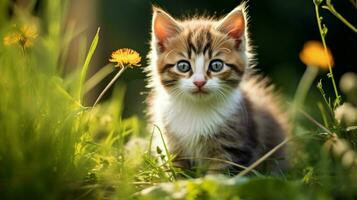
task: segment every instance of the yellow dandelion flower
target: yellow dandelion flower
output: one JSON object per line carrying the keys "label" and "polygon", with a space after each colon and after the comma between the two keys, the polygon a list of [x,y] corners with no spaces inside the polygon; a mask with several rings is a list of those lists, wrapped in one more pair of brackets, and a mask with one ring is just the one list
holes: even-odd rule
{"label": "yellow dandelion flower", "polygon": [[111,62],[118,63],[114,66],[120,67],[123,67],[128,64],[131,66],[140,66],[141,58],[139,53],[131,49],[125,48],[121,49],[119,49],[113,52],[110,59],[108,60]]}
{"label": "yellow dandelion flower", "polygon": [[330,49],[327,49],[327,53],[326,54],[323,46],[321,42],[317,41],[309,41],[305,43],[303,48],[301,52],[300,53],[300,59],[304,64],[308,66],[319,67],[323,69],[328,69],[329,65],[333,66],[334,60],[331,52]]}
{"label": "yellow dandelion flower", "polygon": [[24,39],[20,42],[23,42],[24,47],[28,47],[32,46],[33,42],[34,39],[38,36],[37,31],[37,27],[34,25],[23,25],[20,30],[22,34],[22,39]]}
{"label": "yellow dandelion flower", "polygon": [[3,42],[5,46],[7,46],[18,43],[21,39],[21,35],[17,33],[12,33],[8,35],[3,38]]}
{"label": "yellow dandelion flower", "polygon": [[35,40],[38,35],[37,31],[37,27],[34,25],[24,25],[18,30],[14,32],[7,35],[3,38],[3,42],[5,46],[7,46],[15,44],[19,44],[24,47],[26,48],[32,46],[33,44],[34,38]]}
{"label": "yellow dandelion flower", "polygon": [[21,30],[21,31],[24,35],[25,37],[34,39],[35,38],[37,37],[37,27],[34,25],[26,25],[22,26],[20,30]]}

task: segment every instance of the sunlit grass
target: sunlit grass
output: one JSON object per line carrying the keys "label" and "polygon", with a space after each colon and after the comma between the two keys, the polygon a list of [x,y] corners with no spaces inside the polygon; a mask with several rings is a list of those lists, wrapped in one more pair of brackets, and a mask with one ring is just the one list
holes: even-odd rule
{"label": "sunlit grass", "polygon": [[[339,107],[342,102],[336,90],[336,98],[331,98],[325,91],[321,80],[317,86],[322,95],[321,102],[316,102],[324,122],[319,122],[306,112],[302,102],[309,99],[307,92],[315,87],[311,85],[316,76],[310,76],[311,80],[303,87],[303,91],[296,94],[297,102],[295,106],[297,118],[293,123],[294,135],[250,166],[241,166],[235,163],[230,163],[243,169],[239,176],[232,177],[221,175],[201,177],[201,174],[174,167],[172,161],[176,156],[168,153],[167,147],[160,149],[152,144],[153,134],[161,134],[160,129],[154,125],[150,125],[154,129],[152,133],[147,133],[144,123],[135,116],[124,118],[120,115],[124,106],[125,85],[114,85],[118,78],[125,75],[124,70],[132,70],[131,66],[140,67],[141,55],[134,50],[122,49],[114,52],[110,61],[116,63],[119,68],[109,64],[100,69],[94,76],[88,77],[90,63],[101,38],[99,28],[93,37],[90,46],[79,50],[78,66],[68,74],[62,75],[69,41],[75,36],[77,31],[72,29],[61,35],[66,4],[61,4],[57,1],[48,1],[43,11],[44,19],[37,19],[41,25],[33,25],[33,17],[19,17],[32,15],[27,11],[18,10],[15,16],[10,19],[1,11],[0,15],[1,23],[0,34],[1,39],[0,50],[0,199],[159,199],[163,198],[174,199],[351,199],[356,197],[357,185],[356,125],[351,116],[345,108],[356,109],[356,86],[349,83],[357,83],[357,79],[350,75],[347,83],[341,83],[341,87],[348,99],[344,107]],[[277,175],[256,171],[255,167],[268,158],[273,151],[287,143],[290,147],[289,159],[291,163],[290,170]],[[97,99],[93,106],[83,105],[86,93],[102,81],[113,71],[117,73]],[[100,100],[109,87],[114,87],[111,97],[105,101]],[[308,69],[317,69],[308,65],[313,58],[304,56]],[[328,66],[331,75],[326,80],[333,80],[331,60]],[[212,158],[194,158],[222,162],[228,161]],[[327,47],[323,45],[323,53],[317,52],[321,59]]]}

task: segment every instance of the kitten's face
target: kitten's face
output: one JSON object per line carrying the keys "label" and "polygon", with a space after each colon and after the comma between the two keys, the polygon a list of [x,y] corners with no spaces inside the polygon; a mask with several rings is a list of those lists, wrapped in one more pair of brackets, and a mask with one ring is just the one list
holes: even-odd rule
{"label": "kitten's face", "polygon": [[239,7],[229,14],[223,19],[219,21],[204,19],[197,19],[180,22],[174,19],[162,10],[155,9],[153,23],[153,50],[156,55],[156,69],[153,70],[168,93],[177,97],[182,97],[194,100],[207,100],[213,97],[223,97],[234,90],[238,86],[248,64],[246,49],[246,33],[244,13]]}

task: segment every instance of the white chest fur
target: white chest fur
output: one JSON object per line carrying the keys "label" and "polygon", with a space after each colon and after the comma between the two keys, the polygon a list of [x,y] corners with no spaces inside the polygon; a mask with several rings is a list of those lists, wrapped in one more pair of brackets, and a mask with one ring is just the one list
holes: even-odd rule
{"label": "white chest fur", "polygon": [[161,126],[165,125],[165,126],[171,134],[175,134],[181,141],[181,143],[187,145],[187,148],[194,147],[197,143],[199,138],[203,136],[205,137],[209,137],[216,133],[221,125],[235,113],[240,104],[242,99],[240,91],[236,90],[225,98],[219,101],[205,102],[203,103],[198,101],[194,102],[188,100],[178,99],[171,99],[168,97],[161,96],[156,99],[155,104],[156,109],[154,114],[156,119],[157,125]]}

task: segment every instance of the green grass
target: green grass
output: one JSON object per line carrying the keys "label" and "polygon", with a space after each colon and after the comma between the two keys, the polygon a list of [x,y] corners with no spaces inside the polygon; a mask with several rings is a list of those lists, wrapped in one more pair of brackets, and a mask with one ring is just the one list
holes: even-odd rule
{"label": "green grass", "polygon": [[[93,78],[86,77],[90,62],[100,38],[99,28],[93,40],[92,45],[88,48],[79,49],[79,57],[77,69],[66,75],[61,74],[65,64],[66,50],[71,39],[76,36],[77,30],[68,30],[65,34],[61,34],[66,4],[60,6],[57,1],[47,1],[41,22],[41,28],[31,47],[25,47],[20,44],[6,45],[0,42],[0,199],[190,199],[353,199],[357,197],[357,183],[356,130],[335,121],[333,101],[324,93],[323,86],[319,83],[319,89],[322,93],[321,102],[316,102],[322,114],[323,124],[317,121],[304,112],[299,112],[293,125],[295,135],[291,138],[289,158],[291,162],[291,169],[278,176],[260,173],[252,169],[245,170],[246,176],[229,177],[221,175],[200,177],[195,173],[183,171],[173,167],[171,161],[175,155],[170,155],[165,159],[167,149],[158,149],[158,158],[150,152],[152,134],[146,134],[144,123],[134,116],[127,118],[121,118],[125,86],[116,86],[111,98],[91,108],[81,105],[86,92],[112,71],[107,67]],[[0,11],[0,39],[15,31],[13,23],[20,27],[33,22],[27,20],[26,14],[17,10],[16,17],[10,19]],[[8,1],[0,1],[1,7],[7,5]]]}

